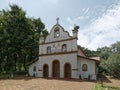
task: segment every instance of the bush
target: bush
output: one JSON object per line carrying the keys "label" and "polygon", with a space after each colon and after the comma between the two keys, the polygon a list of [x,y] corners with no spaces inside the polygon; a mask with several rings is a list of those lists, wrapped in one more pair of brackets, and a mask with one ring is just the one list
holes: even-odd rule
{"label": "bush", "polygon": [[10,78],[10,74],[8,73],[0,73],[0,79],[5,79]]}
{"label": "bush", "polygon": [[15,74],[18,75],[25,75],[29,72],[25,71],[16,71]]}

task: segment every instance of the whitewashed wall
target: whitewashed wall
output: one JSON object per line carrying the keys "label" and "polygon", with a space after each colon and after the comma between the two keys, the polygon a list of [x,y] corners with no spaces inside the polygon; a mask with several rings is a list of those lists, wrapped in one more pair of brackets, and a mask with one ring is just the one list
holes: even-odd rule
{"label": "whitewashed wall", "polygon": [[[88,75],[90,75],[92,80],[96,80],[96,76],[95,69],[96,71],[95,67],[96,69],[96,65],[95,61],[81,58],[79,56],[78,61],[78,74],[82,76],[82,79],[87,78],[88,78]],[[87,71],[82,71],[82,66],[83,64],[87,64],[88,68]]]}
{"label": "whitewashed wall", "polygon": [[[69,54],[65,55],[61,55],[51,56],[40,57],[40,63],[39,67],[40,65],[39,69],[43,70],[43,66],[44,64],[48,64],[49,68],[49,77],[52,77],[52,63],[54,60],[58,60],[60,64],[60,77],[63,78],[64,78],[64,67],[65,63],[70,63],[71,64],[71,68],[74,69],[78,68],[77,67],[77,61],[76,54]],[[72,78],[76,78],[76,72],[74,71],[72,71]],[[41,73],[43,72],[42,70]]]}
{"label": "whitewashed wall", "polygon": [[[50,33],[46,38],[45,43],[56,41],[57,41],[68,39],[73,37],[69,36],[69,33],[66,31],[64,31],[64,28],[58,24],[56,25],[54,25],[50,32]],[[57,27],[59,27],[60,34],[59,38],[54,38],[54,29]]]}
{"label": "whitewashed wall", "polygon": [[36,66],[36,77],[39,76],[38,73],[38,69],[39,63],[38,62],[40,61],[36,61],[36,62],[30,65],[29,68],[29,74],[30,76],[34,76],[34,72],[35,73],[33,70],[34,66]]}
{"label": "whitewashed wall", "polygon": [[[61,52],[62,48],[62,45],[65,44],[67,45],[67,50],[68,52],[73,51],[77,51],[77,47],[76,43],[77,45],[76,41],[77,41],[75,38],[74,40],[66,41],[54,43],[52,43],[40,45],[41,48],[39,48],[39,54],[47,54],[47,47],[50,46],[51,46],[51,52],[54,53],[56,49],[56,52]],[[59,45],[59,46],[58,47],[58,45]],[[56,47],[53,47],[54,46]]]}

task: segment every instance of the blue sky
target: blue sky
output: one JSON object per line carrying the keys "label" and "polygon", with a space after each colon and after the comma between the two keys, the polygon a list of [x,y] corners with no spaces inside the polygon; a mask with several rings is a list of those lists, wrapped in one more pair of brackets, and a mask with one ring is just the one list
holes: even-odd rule
{"label": "blue sky", "polygon": [[108,46],[111,44],[117,42],[115,41],[120,41],[120,0],[0,0],[0,10],[5,9],[9,9],[9,4],[16,4],[23,8],[22,9],[26,11],[27,15],[27,16],[36,18],[40,17],[46,26],[47,30],[50,31],[50,30],[55,23],[56,25],[56,17],[58,17],[60,18],[59,22],[64,28],[66,30],[70,32],[70,34],[72,33],[72,29],[75,23],[76,24],[80,26],[78,37],[79,38],[78,43],[79,45],[83,46],[92,50],[96,50],[99,47]]}

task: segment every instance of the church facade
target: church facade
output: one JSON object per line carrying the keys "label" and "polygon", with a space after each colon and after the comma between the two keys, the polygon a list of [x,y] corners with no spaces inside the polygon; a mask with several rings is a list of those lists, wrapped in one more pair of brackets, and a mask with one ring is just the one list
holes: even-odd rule
{"label": "church facade", "polygon": [[99,61],[97,58],[93,57],[90,58],[86,56],[82,50],[83,49],[78,48],[77,39],[78,41],[78,27],[77,29],[76,25],[72,31],[73,35],[71,36],[70,36],[68,31],[65,31],[63,27],[57,22],[58,23],[54,25],[51,30],[49,34],[45,39],[42,34],[40,35],[39,42],[39,56],[37,60],[35,60],[29,64],[29,75],[32,76],[38,77],[59,78],[74,78],[79,79],[79,78],[83,79],[87,79],[96,80],[97,70],[97,65],[96,65]]}

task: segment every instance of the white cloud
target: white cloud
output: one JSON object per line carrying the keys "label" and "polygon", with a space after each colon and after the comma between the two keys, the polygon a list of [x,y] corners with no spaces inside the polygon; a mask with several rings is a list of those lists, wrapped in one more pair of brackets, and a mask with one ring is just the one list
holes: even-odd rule
{"label": "white cloud", "polygon": [[80,15],[82,16],[77,17],[73,19],[72,20],[69,16],[67,19],[68,24],[69,22],[70,28],[71,30],[73,26],[75,24],[77,24],[83,20],[85,20],[89,18],[89,16],[84,16]]}
{"label": "white cloud", "polygon": [[87,14],[89,12],[89,8],[83,8],[81,11],[81,15],[77,17],[76,16],[73,20],[71,17],[67,17],[67,22],[68,22],[70,26],[69,25],[70,28],[68,29],[72,29],[74,25],[75,24],[79,24],[79,22],[81,22],[90,18],[89,17]]}
{"label": "white cloud", "polygon": [[89,12],[89,8],[87,8],[86,10],[85,8],[84,14],[87,14]]}
{"label": "white cloud", "polygon": [[87,14],[89,12],[89,8],[84,8],[80,11],[84,14]]}
{"label": "white cloud", "polygon": [[79,33],[79,39],[78,43],[83,46],[93,50],[95,50],[99,47],[108,46],[113,43],[115,43],[115,42],[120,40],[120,1],[119,3],[115,5],[115,4],[110,8],[107,10],[106,11],[103,15],[95,20],[87,27],[83,30],[80,30]]}

